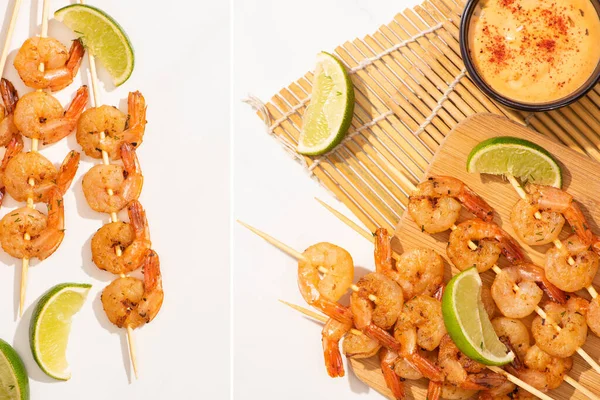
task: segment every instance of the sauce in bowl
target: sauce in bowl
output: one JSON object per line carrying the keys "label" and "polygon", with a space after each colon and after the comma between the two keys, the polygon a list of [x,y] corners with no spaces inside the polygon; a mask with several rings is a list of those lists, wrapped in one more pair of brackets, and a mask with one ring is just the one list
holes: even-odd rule
{"label": "sauce in bowl", "polygon": [[483,80],[500,95],[517,102],[537,104],[551,102],[567,97],[582,87],[594,72],[600,60],[600,19],[596,10],[590,0],[480,0],[477,5],[470,21],[468,36],[470,57],[477,71]]}

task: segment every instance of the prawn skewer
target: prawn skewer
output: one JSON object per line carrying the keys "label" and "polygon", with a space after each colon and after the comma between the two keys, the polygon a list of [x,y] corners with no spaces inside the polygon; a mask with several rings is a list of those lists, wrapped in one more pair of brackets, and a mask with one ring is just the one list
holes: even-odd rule
{"label": "prawn skewer", "polygon": [[[21,279],[20,292],[19,317],[22,317],[24,306],[26,293],[29,262],[29,257],[23,257],[22,260]],[[43,7],[42,18],[41,37],[43,38],[47,37],[48,29],[49,1],[47,0],[43,0]],[[38,138],[32,138],[31,149],[32,152],[38,152]],[[34,205],[32,196],[27,197],[27,207],[34,210]],[[43,62],[38,67],[40,72],[44,72],[45,66]],[[35,186],[35,182],[33,178],[30,178],[28,182],[31,187]],[[30,240],[31,238],[29,234],[25,232],[24,237],[25,240]],[[37,90],[41,92],[41,89]]]}
{"label": "prawn skewer", "polygon": [[[375,237],[343,214],[319,199],[316,200],[339,219],[360,235],[372,242],[375,242]],[[598,397],[593,395],[589,390],[584,387],[578,382],[566,375],[565,381],[576,389],[585,394],[591,399],[597,399]],[[585,360],[598,372],[597,364],[581,347],[577,351],[580,355]],[[541,317],[552,323],[553,327],[559,332],[562,328],[548,318],[544,310],[537,306],[536,311]],[[492,269],[496,272],[496,268],[501,272],[502,270],[496,266]],[[519,287],[515,286],[514,291],[520,291]],[[457,269],[452,272],[456,273],[460,272]],[[452,268],[456,268],[453,265]]]}
{"label": "prawn skewer", "polygon": [[[436,183],[435,178],[430,178],[424,186],[425,189],[430,188],[430,193],[426,193],[427,195],[444,197],[445,196],[451,197],[451,201],[458,197],[462,202],[463,206],[467,207],[474,214],[479,215],[481,210],[485,210],[485,202],[467,188],[463,183],[462,187],[457,180],[453,178],[442,177],[442,185]],[[580,355],[596,372],[600,374],[600,365],[592,358],[580,347],[576,350]],[[560,332],[562,328],[553,321],[548,318],[544,310],[538,306],[534,309],[538,315],[552,324],[553,328]],[[397,175],[414,191],[423,191],[400,174]],[[469,239],[468,246],[471,250],[475,250],[479,247]],[[495,263],[491,268],[496,274],[500,274],[502,271]],[[454,211],[455,204],[450,202],[452,214],[458,218],[458,214]],[[512,286],[515,293],[521,293],[520,288],[516,284]],[[458,230],[457,225],[453,224],[449,227],[453,231]],[[598,295],[592,287],[590,293],[594,298],[594,294]],[[416,196],[417,201],[424,196]],[[443,186],[445,184],[452,185],[451,187]],[[411,210],[411,206],[409,202],[409,213]],[[443,183],[446,179],[450,183]],[[427,211],[426,206],[423,210]]]}
{"label": "prawn skewer", "polygon": [[[510,174],[506,174],[507,178],[521,199],[526,199],[526,194],[524,190],[520,184],[515,177]],[[598,293],[594,287],[591,285],[586,288],[587,290],[592,297],[594,299],[598,297]],[[557,239],[554,239],[553,242],[557,249],[563,249],[563,245],[561,241]],[[542,216],[538,210],[534,215],[536,219],[541,220]],[[575,265],[575,260],[571,257],[569,257],[567,262],[571,265]]]}
{"label": "prawn skewer", "polygon": [[[129,351],[129,354],[136,380],[139,378],[138,371],[137,357],[133,333],[133,330],[130,324],[125,325],[127,335],[127,339]],[[92,92],[95,106],[97,107],[100,103],[99,96],[99,92],[95,59],[94,55],[88,51],[87,53],[89,62],[92,86]],[[110,165],[110,161],[108,153],[102,148],[102,159],[103,165],[108,166]],[[110,218],[113,223],[118,221],[117,211],[110,211]],[[120,246],[115,246],[115,252],[118,257],[122,256],[122,251]],[[100,131],[100,139],[104,141],[105,135],[105,131]],[[108,188],[107,192],[109,196],[115,195],[112,189]],[[124,279],[126,278],[125,274],[121,273],[119,278]],[[79,4],[83,4],[84,0],[79,0]]]}
{"label": "prawn skewer", "polygon": [[[239,221],[238,222],[273,245],[296,259],[301,260],[305,257],[302,254],[288,246],[253,227]],[[551,398],[528,384],[498,367],[491,366],[487,366],[487,368],[496,373],[504,375],[508,380],[512,382],[533,394],[545,400],[551,400]],[[304,312],[302,307],[295,305],[289,305],[293,308],[301,312]],[[312,312],[309,312],[305,314],[315,318],[320,314]],[[318,319],[323,322],[327,322],[327,317],[319,317]],[[285,302],[284,302],[284,304],[290,304]],[[592,399],[596,399],[594,396]]]}
{"label": "prawn skewer", "polygon": [[[487,366],[487,368],[496,373],[503,375],[511,382],[543,400],[552,400],[551,397],[509,373],[498,367],[491,366]],[[309,317],[324,323],[327,322],[327,317],[321,315],[305,308],[282,300],[278,300],[281,302]],[[598,398],[586,389],[584,388],[583,392],[591,399],[596,399]],[[363,332],[353,328],[350,332],[357,335],[363,335]]]}

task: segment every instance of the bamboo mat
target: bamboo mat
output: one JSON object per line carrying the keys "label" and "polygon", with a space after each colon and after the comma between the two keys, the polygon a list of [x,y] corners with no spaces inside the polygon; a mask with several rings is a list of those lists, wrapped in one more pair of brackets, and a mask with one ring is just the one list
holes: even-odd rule
{"label": "bamboo mat", "polygon": [[419,182],[439,145],[452,128],[471,114],[486,112],[503,115],[528,127],[600,162],[600,88],[596,87],[583,99],[567,108],[545,113],[527,114],[509,110],[493,102],[480,91],[465,74],[458,41],[460,20],[464,2],[460,0],[428,0],[420,5],[396,15],[394,20],[371,35],[345,43],[335,50],[335,55],[347,65],[355,88],[356,104],[351,128],[345,141],[329,154],[319,157],[307,157],[296,154],[295,150],[302,123],[302,116],[310,99],[312,76],[310,72],[280,91],[265,106],[254,103],[269,132],[315,177],[336,196],[373,232],[379,226],[394,232],[408,201],[409,187]]}

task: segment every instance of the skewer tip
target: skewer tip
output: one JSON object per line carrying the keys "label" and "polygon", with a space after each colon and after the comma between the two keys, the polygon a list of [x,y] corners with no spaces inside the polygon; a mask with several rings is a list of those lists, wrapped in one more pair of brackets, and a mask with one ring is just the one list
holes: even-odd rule
{"label": "skewer tip", "polygon": [[138,370],[136,353],[135,346],[133,338],[133,331],[131,327],[127,325],[126,332],[127,330],[127,335],[129,351],[131,362],[133,369],[134,375],[136,380],[140,379],[139,378]]}

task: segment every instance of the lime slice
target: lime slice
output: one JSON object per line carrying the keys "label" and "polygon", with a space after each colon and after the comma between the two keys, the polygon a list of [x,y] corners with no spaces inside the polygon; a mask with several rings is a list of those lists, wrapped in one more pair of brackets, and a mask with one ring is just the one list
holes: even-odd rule
{"label": "lime slice", "polygon": [[30,346],[35,360],[41,369],[49,376],[55,379],[62,380],[70,380],[71,375],[66,357],[66,353],[72,318],[81,308],[91,287],[89,284],[66,283],[55,286],[43,295],[34,309],[30,326]]}
{"label": "lime slice", "polygon": [[484,364],[497,366],[509,363],[513,360],[514,356],[499,339],[495,332],[481,301],[481,290],[482,282],[476,268],[470,268],[453,277],[447,285],[442,301],[442,311],[446,328],[450,336],[458,348],[466,355],[472,359]]}
{"label": "lime slice", "polygon": [[317,55],[317,65],[314,73],[313,86],[310,104],[303,117],[303,128],[299,138],[298,152],[305,155],[320,155],[329,151],[339,144],[347,132],[352,120],[354,107],[354,90],[352,82],[343,64],[329,53],[322,52]]}
{"label": "lime slice", "polygon": [[15,350],[6,342],[0,339],[0,399],[5,400],[28,400],[30,396],[29,391],[29,382],[27,373],[24,365],[21,359]]}
{"label": "lime slice", "polygon": [[538,145],[523,139],[512,137],[497,137],[483,141],[473,148],[467,159],[467,171],[474,173],[485,173],[499,175],[510,174],[524,181],[528,181],[536,184],[553,186],[558,188],[562,187],[562,175],[560,166],[550,153]]}
{"label": "lime slice", "polygon": [[87,49],[99,60],[113,78],[115,86],[120,86],[129,78],[134,68],[134,53],[132,44],[121,26],[111,17],[103,11],[95,7],[79,4],[74,4],[62,8],[56,11],[54,17],[63,23],[79,35]]}

